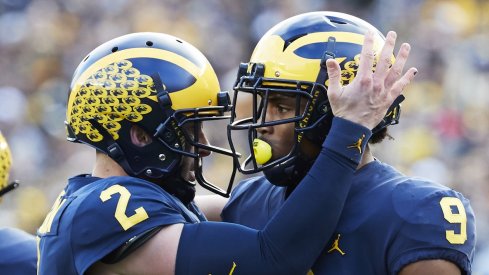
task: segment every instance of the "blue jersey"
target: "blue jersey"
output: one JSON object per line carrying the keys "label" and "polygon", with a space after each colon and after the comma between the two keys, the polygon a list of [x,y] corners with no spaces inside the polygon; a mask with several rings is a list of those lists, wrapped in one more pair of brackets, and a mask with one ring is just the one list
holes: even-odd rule
{"label": "blue jersey", "polygon": [[62,274],[83,274],[92,265],[117,248],[126,243],[130,239],[156,227],[179,223],[197,223],[206,218],[196,208],[190,207],[191,211],[187,208],[177,199],[155,184],[139,179],[131,177],[112,177],[103,179],[86,176],[71,177],[67,186],[58,198],[51,211],[38,231],[40,255],[39,266],[39,274],[47,274],[51,275]]}
{"label": "blue jersey", "polygon": [[[407,264],[421,260],[432,259],[445,259],[457,264],[465,273],[470,274],[475,244],[475,226],[474,215],[468,200],[459,193],[444,186],[418,179],[408,178],[390,166],[374,160],[356,172],[344,209],[334,235],[317,260],[311,270],[312,274],[396,274]],[[221,214],[224,221],[238,223],[259,229],[278,211],[285,199],[285,188],[272,185],[263,177],[247,179],[235,188],[228,203]]]}
{"label": "blue jersey", "polygon": [[34,236],[20,230],[12,228],[0,228],[0,274],[6,274],[13,275],[17,274],[22,275],[35,275],[36,273],[37,256],[36,247],[36,241]]}

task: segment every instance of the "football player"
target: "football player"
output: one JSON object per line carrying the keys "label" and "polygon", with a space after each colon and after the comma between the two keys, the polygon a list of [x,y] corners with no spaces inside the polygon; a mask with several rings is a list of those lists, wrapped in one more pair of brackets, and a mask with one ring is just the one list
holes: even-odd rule
{"label": "football player", "polygon": [[[220,91],[217,78],[210,64],[200,51],[181,39],[169,35],[153,33],[134,33],[114,39],[99,46],[84,58],[74,73],[67,108],[67,131],[69,140],[86,144],[96,149],[96,158],[91,175],[73,176],[59,196],[38,232],[40,252],[38,274],[305,274],[333,232],[349,189],[350,183],[372,129],[382,118],[393,101],[413,78],[415,68],[404,75],[395,75],[396,86],[380,91],[372,88],[372,61],[370,53],[373,46],[373,33],[366,44],[360,69],[364,74],[363,82],[349,87],[349,93],[341,93],[341,89],[329,90],[331,105],[336,116],[322,150],[309,174],[271,221],[261,231],[234,224],[208,222],[193,202],[195,180],[210,190],[227,196],[230,189],[222,190],[204,179],[201,159],[211,153],[237,158],[232,151],[209,144],[203,130],[203,123],[210,120],[230,119],[222,114],[231,108],[229,94]],[[339,76],[339,67],[334,59],[326,61],[329,73]],[[356,142],[360,150],[349,146]],[[357,104],[365,100],[370,104]]]}
{"label": "football player", "polygon": [[[37,257],[35,237],[19,229],[5,227],[0,229],[0,274],[21,274],[32,275],[36,274],[36,267]],[[12,161],[9,147],[2,133],[0,131],[0,203],[4,195],[14,189],[19,185],[16,181],[9,183],[9,174]]]}
{"label": "football player", "polygon": [[[361,75],[362,62],[365,57],[361,53],[364,36],[369,31],[375,33],[374,51],[370,53],[374,59],[374,87],[388,89],[400,84],[394,82],[404,66],[408,44],[402,44],[396,59],[391,55],[395,33],[389,32],[386,39],[375,27],[360,19],[343,13],[329,12],[314,12],[295,16],[279,23],[266,33],[257,44],[249,64],[242,65],[235,87],[235,107],[232,112],[233,122],[230,126],[231,132],[245,131],[247,137],[264,141],[270,145],[273,157],[265,162],[259,160],[261,150],[249,141],[250,155],[239,167],[245,174],[263,171],[264,175],[246,180],[237,186],[222,213],[222,220],[261,229],[295,194],[318,155],[320,145],[331,133],[331,124],[334,119],[333,99],[322,91],[341,88],[345,96],[350,93],[350,88]],[[474,253],[475,237],[474,215],[468,200],[461,194],[449,188],[429,181],[407,177],[391,166],[375,158],[368,147],[360,148],[361,139],[349,145],[364,154],[352,181],[352,186],[335,232],[323,249],[309,274],[469,274]],[[379,143],[386,137],[388,125],[398,124],[402,95],[395,100],[382,120],[372,131],[369,143]],[[323,65],[324,56],[329,56],[337,60],[341,68],[341,78],[328,72]],[[240,94],[248,94],[252,99],[249,118],[242,118],[246,112],[240,109]],[[321,178],[327,179],[329,167],[324,167]],[[250,64],[261,69],[253,71],[246,69]],[[324,208],[322,213],[328,213],[329,209]]]}

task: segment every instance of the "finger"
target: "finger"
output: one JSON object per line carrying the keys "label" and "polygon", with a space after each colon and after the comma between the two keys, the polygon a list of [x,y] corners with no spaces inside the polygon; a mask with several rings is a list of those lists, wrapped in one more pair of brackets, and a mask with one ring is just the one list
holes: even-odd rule
{"label": "finger", "polygon": [[394,98],[401,94],[403,92],[407,85],[409,85],[414,78],[417,73],[418,72],[416,68],[412,67],[396,82],[394,84],[390,92],[391,92],[391,96]]}
{"label": "finger", "polygon": [[369,30],[365,36],[364,42],[361,53],[360,58],[359,66],[357,74],[357,78],[362,79],[371,76],[372,72],[373,61],[374,57],[373,48],[374,38],[373,40],[374,35],[373,31]]}
{"label": "finger", "polygon": [[384,45],[382,48],[376,68],[374,75],[375,78],[381,80],[385,79],[388,73],[388,71],[392,63],[393,52],[397,36],[396,32],[392,31],[389,31]]}
{"label": "finger", "polygon": [[341,90],[341,69],[339,63],[334,59],[328,59],[326,62],[327,67],[328,79],[328,97],[330,100],[334,99],[338,97]]}
{"label": "finger", "polygon": [[404,67],[409,56],[410,51],[411,47],[408,43],[403,43],[396,57],[396,60],[394,64],[388,74],[385,81],[385,87],[388,89],[401,77]]}

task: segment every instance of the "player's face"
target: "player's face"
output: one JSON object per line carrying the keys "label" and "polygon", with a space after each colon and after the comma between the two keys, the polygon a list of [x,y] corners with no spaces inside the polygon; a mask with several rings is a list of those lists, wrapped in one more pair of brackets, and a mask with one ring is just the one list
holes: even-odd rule
{"label": "player's face", "polygon": [[[189,157],[183,157],[182,160],[181,173],[181,177],[185,180],[191,182],[195,182],[195,174],[194,159]],[[198,122],[198,129],[199,129],[197,134],[199,143],[205,144],[209,144],[208,140],[203,130],[202,123]],[[188,123],[183,126],[183,130],[187,132],[191,139],[194,135],[194,129],[195,123]],[[198,152],[200,157],[205,157],[209,156],[211,152],[205,149],[199,148]],[[190,145],[186,150],[193,152],[194,148]]]}
{"label": "player's face", "polygon": [[[294,145],[294,131],[295,123],[285,123],[272,126],[259,128],[257,130],[259,134],[259,138],[269,143],[272,148],[272,161],[288,154]],[[267,121],[272,121],[286,119],[296,116],[296,98],[277,94],[273,95],[270,95],[267,108],[266,117]],[[306,103],[304,99],[301,102],[301,112],[303,111]]]}

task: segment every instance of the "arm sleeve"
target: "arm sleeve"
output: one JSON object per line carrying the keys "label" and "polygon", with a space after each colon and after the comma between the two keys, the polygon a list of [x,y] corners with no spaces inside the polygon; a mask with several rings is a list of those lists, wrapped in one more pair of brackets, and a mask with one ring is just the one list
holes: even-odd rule
{"label": "arm sleeve", "polygon": [[263,230],[256,230],[235,224],[206,222],[198,224],[185,225],[181,236],[176,263],[176,274],[306,274],[333,233],[338,221],[351,185],[351,180],[371,133],[368,129],[340,118],[334,118],[331,130],[323,145],[321,152],[310,171],[287,200],[281,209],[267,224]]}
{"label": "arm sleeve", "polygon": [[[402,204],[397,205],[397,212],[404,222],[391,246],[391,252],[388,257],[390,274],[397,274],[402,268],[411,263],[423,260],[442,259],[452,262],[460,268],[463,274],[471,274],[471,262],[474,255],[476,235],[474,214],[469,201],[459,193],[452,190],[439,190],[425,195],[421,200],[413,201],[408,198],[402,198],[399,194],[395,199]],[[417,186],[421,186],[421,182],[416,182]],[[417,193],[413,197],[421,197]]]}

